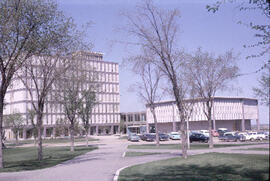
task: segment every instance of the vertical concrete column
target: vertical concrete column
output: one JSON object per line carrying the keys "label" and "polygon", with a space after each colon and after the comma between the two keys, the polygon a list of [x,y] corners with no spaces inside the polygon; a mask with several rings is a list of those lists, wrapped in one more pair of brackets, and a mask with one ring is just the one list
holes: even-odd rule
{"label": "vertical concrete column", "polygon": [[27,138],[27,134],[25,133],[27,133],[27,129],[25,128],[23,128],[23,139],[25,140]]}
{"label": "vertical concrete column", "polygon": [[[257,131],[261,130],[260,129],[260,125],[259,116],[259,107],[257,102],[257,117],[256,121]],[[269,113],[270,115],[270,112]]]}
{"label": "vertical concrete column", "polygon": [[96,125],[96,135],[99,135],[99,127],[100,126]]}
{"label": "vertical concrete column", "polygon": [[110,134],[114,134],[114,125],[111,125],[110,130]]}
{"label": "vertical concrete column", "polygon": [[56,135],[56,129],[57,128],[53,127],[53,131],[52,135],[55,139]]}
{"label": "vertical concrete column", "polygon": [[213,119],[213,129],[216,130],[216,124],[215,111],[215,105],[213,100],[213,117],[212,115]]}
{"label": "vertical concrete column", "polygon": [[46,138],[46,127],[44,125],[43,130],[43,137]]}
{"label": "vertical concrete column", "polygon": [[242,99],[242,114],[241,127],[241,131],[245,131],[245,120],[244,107],[244,99]]}
{"label": "vertical concrete column", "polygon": [[120,125],[118,125],[117,132],[119,135],[120,133]]}
{"label": "vertical concrete column", "polygon": [[173,124],[173,132],[176,132],[176,122],[174,120],[172,124]]}
{"label": "vertical concrete column", "polygon": [[89,126],[88,131],[88,135],[91,135],[91,126]]}
{"label": "vertical concrete column", "polygon": [[256,119],[257,132],[258,131],[260,131],[260,124],[259,119]]}
{"label": "vertical concrete column", "polygon": [[126,134],[128,134],[128,124],[127,123],[125,124],[126,128]]}

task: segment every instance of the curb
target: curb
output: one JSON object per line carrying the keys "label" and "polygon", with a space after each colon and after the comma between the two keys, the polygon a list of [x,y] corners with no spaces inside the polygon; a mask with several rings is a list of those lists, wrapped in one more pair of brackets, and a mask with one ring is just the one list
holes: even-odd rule
{"label": "curb", "polygon": [[126,166],[124,167],[123,167],[117,170],[113,179],[113,181],[117,181],[120,173],[122,170],[130,166]]}

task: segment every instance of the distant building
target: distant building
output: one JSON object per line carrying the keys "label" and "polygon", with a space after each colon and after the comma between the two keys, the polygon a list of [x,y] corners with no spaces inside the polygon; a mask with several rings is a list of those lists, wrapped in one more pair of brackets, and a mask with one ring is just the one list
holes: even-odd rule
{"label": "distant building", "polygon": [[[119,67],[117,63],[103,61],[103,54],[99,53],[87,52],[77,52],[78,56],[77,61],[83,65],[85,71],[95,71],[98,77],[97,81],[100,86],[97,94],[99,104],[94,108],[93,113],[91,120],[91,134],[113,134],[119,132],[120,114],[119,106],[120,102],[119,89]],[[27,113],[29,109],[32,109],[31,100],[30,96],[27,89],[20,80],[14,80],[13,85],[9,87],[5,99],[6,107],[5,105],[4,115],[10,114],[15,111],[21,113],[25,119],[25,125],[23,129],[20,134],[20,138],[28,138],[33,136],[31,130],[32,126]],[[55,125],[57,120],[66,118],[63,112],[61,106],[58,110],[51,103],[55,99],[49,95],[44,109],[43,123],[44,127],[43,136],[48,137],[54,136],[55,132]],[[6,136],[9,140],[9,138],[13,138],[12,132],[7,128],[6,131]],[[28,81],[32,81],[26,74],[24,78]],[[68,135],[68,129],[67,132]]]}
{"label": "distant building", "polygon": [[[251,130],[251,120],[256,120],[258,129],[260,124],[259,122],[258,109],[258,100],[249,98],[236,98],[218,97],[214,97],[214,105],[212,111],[212,121],[213,129],[224,128],[234,131],[238,130],[240,131],[247,130]],[[158,129],[162,132],[167,132],[176,131],[180,130],[180,121],[177,107],[175,101],[165,101],[156,103],[156,113],[158,125]],[[189,126],[190,130],[203,130],[208,129],[208,124],[207,119],[204,113],[204,108],[203,103],[204,99],[194,99],[193,111],[190,116],[189,122]],[[154,120],[149,107],[147,107],[146,114],[147,122],[151,130],[151,127],[154,127]],[[188,102],[192,100],[184,100]]]}
{"label": "distant building", "polygon": [[147,130],[146,125],[147,127],[146,120],[146,112],[144,111],[140,112],[134,112],[120,113],[121,117],[121,121],[120,125],[122,126],[122,132],[125,133],[130,133],[128,132],[137,133],[141,133],[141,134],[146,132]]}

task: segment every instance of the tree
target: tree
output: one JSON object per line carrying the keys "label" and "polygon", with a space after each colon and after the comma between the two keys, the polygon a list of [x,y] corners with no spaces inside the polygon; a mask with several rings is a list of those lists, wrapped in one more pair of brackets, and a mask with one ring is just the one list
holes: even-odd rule
{"label": "tree", "polygon": [[96,105],[98,104],[95,90],[97,89],[93,87],[95,86],[91,86],[87,89],[84,89],[82,92],[82,102],[79,108],[79,110],[78,114],[81,119],[83,123],[83,126],[85,130],[86,138],[86,147],[88,147],[88,138],[90,126],[91,126],[90,123],[92,115],[93,109],[95,106]]}
{"label": "tree", "polygon": [[28,114],[27,117],[31,122],[32,128],[32,132],[34,139],[34,145],[36,146],[38,134],[38,130],[36,122],[35,124],[36,111],[32,109],[30,110],[28,110]]}
{"label": "tree", "polygon": [[66,117],[69,122],[70,137],[71,141],[70,151],[74,152],[74,138],[75,124],[76,124],[80,109],[83,103],[83,100],[81,95],[82,88],[85,83],[87,80],[85,75],[87,75],[83,73],[82,63],[79,60],[79,54],[77,57],[78,59],[75,59],[71,62],[69,67],[65,73],[61,75],[61,77],[55,81],[54,85],[56,89],[55,94],[56,104],[60,104],[63,108]]}
{"label": "tree", "polygon": [[159,101],[160,101],[161,96],[159,90],[159,85],[161,77],[161,72],[157,69],[155,69],[154,65],[153,65],[148,62],[152,61],[153,57],[145,52],[142,56],[131,57],[129,61],[134,64],[133,67],[133,71],[137,74],[138,74],[140,78],[140,82],[137,82],[134,86],[134,88],[138,95],[143,101],[150,109],[150,111],[154,119],[156,138],[156,146],[159,146],[159,132],[156,113],[156,107],[155,103]]}
{"label": "tree", "polygon": [[[269,106],[269,98],[270,92],[269,94],[270,88],[269,90],[270,84],[270,78],[268,74],[264,73],[263,74],[259,80],[259,87],[257,88],[253,88],[253,90],[256,96],[260,97],[261,101],[261,103],[267,106]],[[269,65],[268,69],[270,67]],[[270,72],[269,70],[268,73]]]}
{"label": "tree", "polygon": [[[255,43],[250,45],[244,45],[245,48],[253,48],[258,47],[261,49],[259,53],[250,55],[245,58],[255,58],[265,56],[267,60],[263,63],[262,67],[254,73],[257,73],[266,68],[268,69],[268,78],[266,79],[270,80],[270,61],[269,57],[270,51],[270,25],[269,23],[265,24],[260,24],[252,22],[247,23],[243,23],[242,21],[238,22],[247,26],[256,31],[255,35],[254,35],[257,39],[258,37],[258,42]],[[236,7],[241,11],[246,11],[259,10],[261,13],[262,17],[265,17],[268,21],[266,22],[269,22],[270,18],[270,0],[248,0],[250,1],[243,2],[239,5]],[[211,5],[207,5],[206,8],[214,13],[219,10],[220,6],[227,1],[217,1],[215,4]],[[268,90],[267,94],[268,100],[269,103],[270,101],[270,84],[268,83],[267,83],[263,85],[268,85],[268,87],[262,86],[261,82],[264,78],[265,80],[264,74],[263,74],[260,79],[259,83],[260,85]],[[266,96],[262,94],[261,93],[265,92],[265,89],[255,88],[253,88],[255,95],[260,96]],[[228,0],[227,2],[233,3],[236,1],[232,0]],[[269,112],[269,122],[270,120],[270,106],[268,106]],[[263,99],[266,97],[261,97],[259,98]]]}
{"label": "tree", "polygon": [[[1,74],[0,83],[1,81],[0,90],[0,133],[2,133],[4,99],[5,95],[14,75],[25,63],[29,59],[34,56],[46,55],[50,55],[57,50],[57,46],[60,44],[65,44],[66,35],[65,31],[70,30],[69,26],[72,25],[71,19],[65,18],[61,12],[57,9],[57,5],[50,0],[4,0],[0,2],[0,68]],[[2,147],[0,144],[0,168],[3,168]],[[42,160],[42,154],[41,145],[40,143],[38,158]],[[42,117],[40,112],[41,108],[37,114],[38,120]]]}
{"label": "tree", "polygon": [[19,133],[22,128],[23,128],[24,120],[21,114],[19,113],[13,113],[11,114],[10,114],[6,116],[5,117],[5,125],[11,128],[12,131],[15,136],[16,141],[16,145],[20,144],[18,142]]}
{"label": "tree", "polygon": [[204,52],[199,48],[194,55],[190,55],[189,60],[186,65],[186,76],[189,82],[195,90],[195,94],[202,98],[204,107],[203,111],[208,121],[209,137],[209,148],[213,148],[213,138],[212,131],[213,127],[212,123],[213,115],[212,116],[213,109],[214,97],[217,91],[224,90],[229,81],[233,80],[236,76],[238,72],[238,68],[236,65],[236,58],[231,51],[226,52],[224,55],[220,55],[217,57],[207,52]]}
{"label": "tree", "polygon": [[150,63],[156,66],[164,75],[167,79],[172,95],[175,99],[180,119],[180,126],[182,146],[182,154],[184,158],[187,158],[187,140],[186,125],[184,112],[184,100],[187,96],[187,92],[184,88],[185,86],[181,76],[182,67],[182,63],[185,61],[182,53],[177,49],[176,44],[177,36],[177,32],[179,28],[178,23],[179,12],[177,9],[169,10],[165,10],[159,9],[153,5],[152,1],[144,1],[144,4],[136,7],[136,12],[132,13],[126,14],[125,15],[129,22],[127,31],[132,35],[134,35],[138,40],[143,49],[150,52],[156,57]]}

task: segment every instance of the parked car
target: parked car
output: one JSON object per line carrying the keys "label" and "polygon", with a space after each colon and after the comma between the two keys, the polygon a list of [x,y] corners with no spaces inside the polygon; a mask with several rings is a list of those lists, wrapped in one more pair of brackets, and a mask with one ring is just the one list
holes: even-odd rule
{"label": "parked car", "polygon": [[201,133],[193,133],[189,136],[190,142],[191,143],[195,141],[203,142],[207,143],[209,141],[209,137],[207,137],[203,134]]}
{"label": "parked car", "polygon": [[230,141],[236,141],[234,142],[239,141],[244,141],[244,139],[243,135],[239,134],[235,132],[225,132],[223,136],[219,137],[220,140],[229,142]]}
{"label": "parked car", "polygon": [[180,140],[181,138],[180,134],[177,132],[172,132],[169,134],[169,138],[173,140]]}
{"label": "parked car", "polygon": [[128,136],[128,141],[139,141],[140,139],[140,137],[135,133],[130,133]]}
{"label": "parked car", "polygon": [[228,132],[228,129],[226,128],[219,128],[217,132],[218,132],[219,136],[220,137],[224,135],[224,133]]}
{"label": "parked car", "polygon": [[219,135],[219,134],[216,130],[212,130],[212,132],[211,132],[214,137],[218,137]]}
{"label": "parked car", "polygon": [[266,138],[265,134],[261,134],[253,131],[252,132],[248,132],[246,136],[245,135],[245,139],[250,141],[261,140],[266,139]]}
{"label": "parked car", "polygon": [[159,140],[161,141],[165,141],[169,140],[169,136],[167,134],[163,133],[159,133]]}
{"label": "parked car", "polygon": [[207,130],[200,130],[200,134],[201,132],[204,136],[209,137],[209,131]]}
{"label": "parked car", "polygon": [[156,136],[154,135],[156,134],[144,134],[141,136],[141,140],[146,141],[154,141]]}

